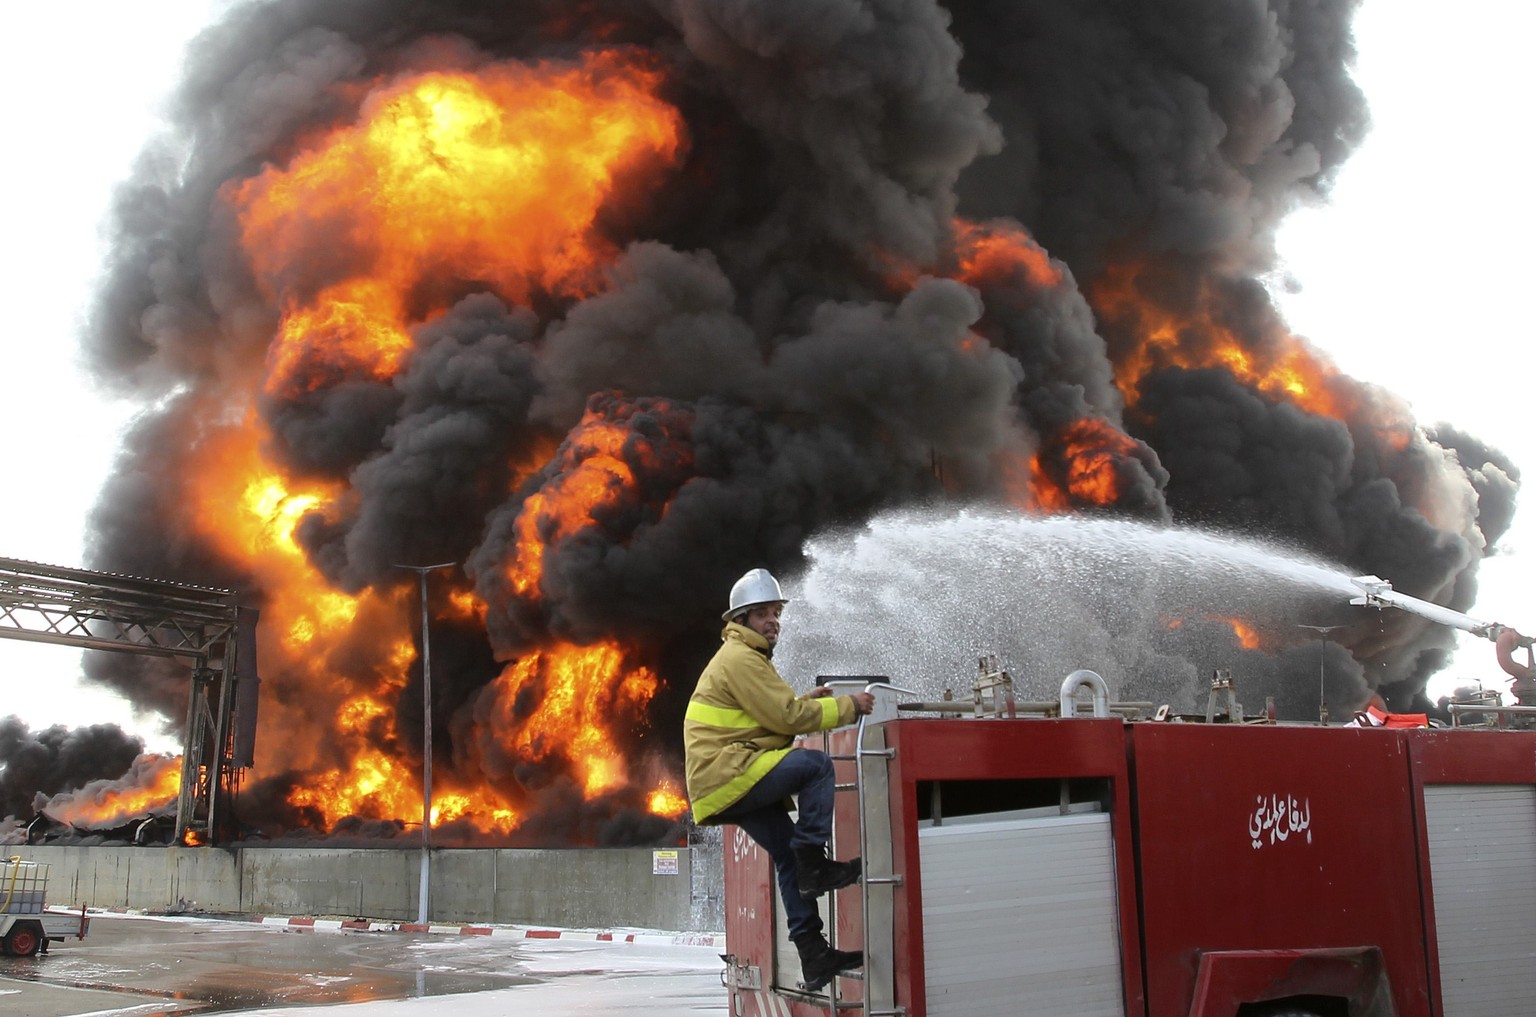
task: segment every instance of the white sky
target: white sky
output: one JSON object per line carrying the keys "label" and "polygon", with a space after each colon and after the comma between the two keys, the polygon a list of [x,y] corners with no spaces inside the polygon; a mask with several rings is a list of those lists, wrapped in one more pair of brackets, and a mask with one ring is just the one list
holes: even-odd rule
{"label": "white sky", "polygon": [[[0,64],[0,93],[8,97],[6,158],[0,164],[0,294],[8,313],[0,342],[6,397],[8,480],[0,507],[0,556],[68,566],[82,565],[84,521],[116,452],[117,436],[134,407],[112,404],[77,372],[77,340],[94,288],[104,249],[98,234],[115,184],[126,178],[143,142],[158,129],[158,103],[179,77],[183,48],[194,33],[227,5],[221,0],[154,0],[150,3],[82,0],[63,8],[47,4],[10,4],[5,14],[9,52]],[[0,714],[17,713],[35,729],[54,724],[118,723],[141,734],[154,748],[179,750],[179,739],[164,739],[136,720],[126,700],[77,684],[80,654],[67,648],[0,638]]]}
{"label": "white sky", "polygon": [[[1536,553],[1529,500],[1536,495],[1536,438],[1525,383],[1536,375],[1532,325],[1524,310],[1525,289],[1536,275],[1536,249],[1528,239],[1536,228],[1536,204],[1530,183],[1531,131],[1528,50],[1536,9],[1495,0],[1471,0],[1453,7],[1424,0],[1367,0],[1354,22],[1360,54],[1355,75],[1370,100],[1374,130],[1342,171],[1329,206],[1295,213],[1281,231],[1281,254],[1303,290],[1280,301],[1289,325],[1331,354],[1346,372],[1408,398],[1422,424],[1446,420],[1510,455],[1528,481],[1514,525],[1479,571],[1480,591],[1472,616],[1536,631],[1536,598],[1524,571]],[[1456,661],[1430,683],[1431,696],[1447,692],[1463,677],[1505,690],[1489,643],[1461,633]]]}
{"label": "white sky", "polygon": [[[1281,302],[1290,326],[1330,353],[1346,372],[1408,398],[1422,423],[1446,419],[1508,453],[1536,481],[1536,442],[1525,388],[1536,361],[1522,298],[1536,267],[1530,163],[1529,73],[1524,71],[1536,10],[1498,0],[1466,0],[1454,8],[1424,0],[1367,0],[1355,23],[1360,55],[1356,75],[1372,102],[1373,132],[1344,170],[1329,207],[1296,213],[1281,232],[1282,255],[1301,290]],[[15,5],[6,14],[12,50],[0,65],[0,89],[11,98],[8,157],[0,166],[0,292],[9,313],[0,348],[6,378],[9,480],[0,508],[0,555],[62,565],[80,565],[84,520],[110,464],[118,432],[134,408],[109,403],[80,379],[75,345],[103,254],[98,234],[112,191],[157,123],[156,105],[178,78],[182,46],[227,0],[164,0],[143,4],[85,0],[69,5],[67,32],[48,5]],[[150,736],[124,701],[74,684],[78,653],[0,638],[0,674],[9,679],[0,712],[15,712],[33,726],[116,722]],[[1536,630],[1531,585],[1521,582],[1522,545],[1535,546],[1526,509],[1505,541],[1506,554],[1484,564],[1476,617]],[[1461,676],[1493,675],[1491,645],[1465,637],[1456,664],[1430,688],[1446,690]]]}

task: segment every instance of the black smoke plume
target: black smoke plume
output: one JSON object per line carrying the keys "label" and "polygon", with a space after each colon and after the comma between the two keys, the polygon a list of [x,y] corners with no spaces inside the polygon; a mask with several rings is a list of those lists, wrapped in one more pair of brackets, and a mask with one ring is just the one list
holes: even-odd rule
{"label": "black smoke plume", "polygon": [[[795,568],[808,535],[895,507],[948,500],[1103,513],[1258,532],[1394,581],[1399,590],[1465,610],[1473,601],[1476,566],[1509,524],[1518,474],[1499,453],[1449,428],[1423,431],[1392,396],[1342,376],[1285,328],[1258,279],[1275,264],[1274,228],[1292,207],[1325,199],[1334,174],[1368,127],[1364,99],[1350,78],[1352,0],[1158,3],[983,0],[948,6],[926,0],[592,0],[588,3],[271,0],[237,6],[191,45],[171,135],[153,143],[115,205],[110,267],[91,320],[87,352],[105,385],[147,401],[96,512],[91,566],[244,589],[255,603],[274,593],[191,520],[203,447],[243,419],[259,420],[272,466],[341,492],[295,527],[307,560],[339,592],[410,591],[397,563],[459,561],[485,610],[483,627],[453,622],[433,714],[445,772],[466,785],[489,781],[521,804],[529,837],[603,842],[659,836],[633,802],[577,796],[560,757],[486,736],[483,713],[494,702],[517,724],[536,710],[542,678],[503,698],[486,692],[502,667],[549,643],[616,639],[661,681],[647,712],[619,734],[627,758],[677,762],[676,724],[731,579],[748,567]],[[594,227],[614,252],[592,293],[504,292],[471,274],[425,280],[413,293],[409,356],[384,380],[335,369],[297,395],[262,388],[283,294],[310,298],[357,256],[343,223],[292,223],[313,233],[276,269],[256,267],[227,196],[266,167],[286,167],[324,128],[354,122],[372,90],[407,73],[507,62],[570,64],[589,51],[624,53],[659,71],[658,97],[678,111],[685,135],[677,162],[609,200]],[[321,689],[264,648],[264,738],[301,721],[317,746],[348,686],[375,687],[378,657],[361,632],[332,657],[337,680]],[[564,478],[597,464],[633,480],[573,532],[546,521],[538,587],[522,588],[511,573],[523,510]],[[1416,695],[1451,636],[1405,616],[1345,642],[1376,684]],[[370,742],[415,768],[421,739],[420,676],[392,691],[398,725],[375,724]],[[246,806],[263,829],[304,827],[283,796],[310,776],[272,759]],[[97,659],[93,678],[175,715],[176,686]],[[1305,402],[1258,376],[1299,356],[1328,405]],[[1071,485],[1078,456],[1098,469],[1108,495],[1091,497]],[[1010,239],[1012,256],[976,261],[986,237]],[[1258,373],[1235,371],[1219,349],[1237,348]],[[611,450],[592,431],[622,435]]]}
{"label": "black smoke plume", "polygon": [[120,778],[144,749],[143,741],[125,734],[117,725],[93,725],[70,729],[58,724],[34,733],[19,717],[11,716],[0,719],[0,760],[5,760],[0,775],[0,815],[26,821],[33,817],[34,798],[38,795],[49,796],[79,788],[91,781]]}

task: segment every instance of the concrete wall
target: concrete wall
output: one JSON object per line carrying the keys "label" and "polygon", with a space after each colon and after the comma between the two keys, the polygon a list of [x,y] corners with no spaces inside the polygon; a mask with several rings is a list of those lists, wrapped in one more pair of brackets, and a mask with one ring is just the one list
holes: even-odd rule
{"label": "concrete wall", "polygon": [[[360,918],[388,921],[417,920],[421,852],[413,850],[295,848],[81,847],[37,845],[13,848],[22,859],[49,864],[48,903],[159,910],[183,907],[205,912]],[[438,849],[431,855],[430,921],[442,923],[525,924],[573,928],[627,927],[682,931],[719,931],[724,927],[713,870],[721,865],[719,846],[704,844],[676,850],[675,875],[669,858],[647,848],[560,850],[514,849]]]}

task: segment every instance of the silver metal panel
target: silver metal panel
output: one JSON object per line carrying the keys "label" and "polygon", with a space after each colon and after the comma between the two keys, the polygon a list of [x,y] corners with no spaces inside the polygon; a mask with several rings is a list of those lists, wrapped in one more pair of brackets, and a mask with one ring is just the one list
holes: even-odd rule
{"label": "silver metal panel", "polygon": [[1530,1011],[1536,996],[1536,820],[1536,787],[1525,785],[1426,785],[1425,808],[1444,1017],[1497,1017]]}
{"label": "silver metal panel", "polygon": [[1109,816],[1097,813],[931,827],[919,831],[927,1012],[930,1017],[993,1017],[998,1013],[1119,1017],[1125,1015],[1113,847]]}

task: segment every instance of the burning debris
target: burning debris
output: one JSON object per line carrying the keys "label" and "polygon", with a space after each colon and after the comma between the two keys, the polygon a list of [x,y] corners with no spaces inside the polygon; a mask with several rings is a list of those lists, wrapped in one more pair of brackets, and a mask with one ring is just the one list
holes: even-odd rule
{"label": "burning debris", "polygon": [[[9,741],[4,782],[24,786],[62,788],[55,793],[40,789],[31,795],[27,809],[13,805],[0,827],[0,843],[14,844],[65,841],[75,844],[90,843],[159,844],[170,842],[175,830],[175,809],[181,774],[181,758],[143,752],[142,742],[129,741],[115,725],[100,725],[68,731],[57,725],[41,733],[35,743],[59,742],[73,749],[60,754],[60,766],[46,778],[16,764],[29,754],[13,740],[20,722],[13,716],[0,722]],[[103,747],[121,741],[115,758],[128,760],[119,767]],[[116,775],[81,779],[80,772],[111,771]],[[79,758],[83,750],[90,762]]]}
{"label": "burning debris", "polygon": [[[35,822],[28,827],[27,843],[57,838],[75,840],[84,837],[143,844],[168,842],[174,830],[175,804],[181,783],[181,758],[145,752],[136,757],[126,771],[115,778],[93,780],[76,789],[50,796],[38,795],[33,802],[37,818],[47,821],[40,826]],[[51,834],[56,827],[67,827],[68,833]]]}
{"label": "burning debris", "polygon": [[[907,504],[1005,503],[1024,513],[1092,513],[1260,530],[1457,608],[1471,604],[1475,568],[1508,524],[1518,474],[1499,453],[1450,431],[1425,433],[1392,397],[1343,375],[1281,322],[1256,276],[1272,266],[1274,225],[1295,203],[1317,199],[1366,126],[1362,98],[1347,75],[1353,3],[1158,6],[989,0],[946,9],[934,3],[448,2],[273,0],[239,5],[192,46],[173,136],[156,142],[117,202],[113,261],[92,322],[89,354],[104,381],[153,405],[136,426],[94,516],[92,567],[240,588],[262,609],[263,725],[241,816],[271,836],[397,831],[419,808],[423,710],[413,631],[414,583],[394,565],[455,560],[464,568],[431,583],[436,824],[462,842],[627,843],[677,836],[677,722],[693,676],[713,647],[720,594],[747,564],[793,569],[809,534]],[[1381,682],[1416,694],[1448,645],[1448,634],[1395,618],[1351,645]],[[168,664],[100,656],[91,677],[173,717],[184,710],[184,676]]]}
{"label": "burning debris", "polygon": [[0,718],[0,758],[4,764],[0,772],[0,814],[16,817],[32,817],[34,796],[50,797],[65,794],[92,783],[116,779],[129,771],[144,750],[143,742],[122,732],[116,725],[94,725],[72,729],[57,724],[35,733],[16,716]]}

